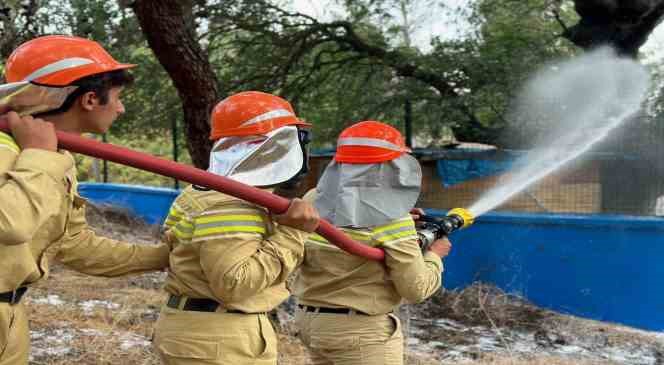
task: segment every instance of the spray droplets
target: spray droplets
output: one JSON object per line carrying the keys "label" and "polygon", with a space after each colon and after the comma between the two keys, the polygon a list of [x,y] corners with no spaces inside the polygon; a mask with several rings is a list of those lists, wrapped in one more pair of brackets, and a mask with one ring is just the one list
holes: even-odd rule
{"label": "spray droplets", "polygon": [[516,163],[517,169],[498,186],[490,190],[468,209],[476,216],[480,215],[498,206],[550,173],[581,155],[609,134],[609,132],[638,112],[648,90],[649,76],[644,67],[633,60],[617,57],[611,49],[603,48],[545,68],[528,81],[512,107],[509,119],[512,124],[512,134],[533,142],[532,150]]}

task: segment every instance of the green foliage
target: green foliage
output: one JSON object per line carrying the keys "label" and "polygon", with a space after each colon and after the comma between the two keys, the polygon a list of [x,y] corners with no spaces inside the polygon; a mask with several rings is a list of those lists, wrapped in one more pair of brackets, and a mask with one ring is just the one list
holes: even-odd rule
{"label": "green foliage", "polygon": [[[172,145],[171,140],[172,136],[167,134],[161,135],[150,136],[138,134],[134,134],[122,137],[110,135],[108,142],[152,155],[167,159],[172,159]],[[154,186],[171,187],[175,184],[173,179],[114,163],[108,163],[108,182]],[[75,158],[77,162],[78,174],[79,181],[99,182],[103,181],[103,162],[83,155],[76,155]],[[184,164],[191,165],[191,158],[185,149],[180,147],[178,161]]]}
{"label": "green foliage", "polygon": [[137,64],[131,71],[135,78],[135,86],[128,89],[123,93],[123,100],[127,113],[123,123],[116,123],[111,130],[112,134],[120,136],[135,134],[157,135],[169,129],[174,118],[181,120],[181,111],[179,98],[167,74],[160,65],[149,47],[133,14],[130,9],[120,7],[117,3],[104,0],[69,0],[49,2],[47,9],[54,13],[52,27],[55,33],[71,34],[92,39],[100,43],[120,62]]}
{"label": "green foliage", "polygon": [[[434,143],[448,136],[451,129],[463,136],[505,145],[498,137],[506,125],[509,102],[523,81],[539,67],[555,59],[574,54],[577,50],[561,38],[562,23],[573,24],[576,20],[572,0],[475,0],[453,14],[453,19],[464,25],[462,37],[433,40],[429,49],[418,48],[411,44],[410,37],[425,15],[438,14],[447,9],[445,0],[336,0],[342,9],[332,21],[324,22],[287,10],[289,2],[236,0],[226,1],[189,1],[195,19],[196,35],[204,47],[218,77],[224,94],[253,89],[281,94],[292,102],[300,116],[314,124],[315,147],[331,147],[341,129],[354,122],[369,119],[382,120],[403,129],[404,104],[411,101],[416,134],[423,143]],[[32,21],[39,32],[74,34],[99,41],[118,60],[139,65],[131,70],[137,82],[122,94],[127,112],[112,128],[108,137],[113,142],[167,157],[171,154],[171,123],[178,121],[181,155],[185,153],[180,99],[170,79],[150,49],[131,10],[107,0],[50,0],[41,2],[41,8]],[[152,184],[170,186],[172,181],[110,164],[111,181]],[[81,180],[95,180],[91,160],[81,158]],[[362,44],[359,48],[351,42],[343,27],[331,27],[333,22],[346,22]],[[426,76],[405,75],[403,65],[411,66]],[[479,124],[469,122],[472,116]]]}
{"label": "green foliage", "polygon": [[[568,57],[578,52],[577,48],[560,38],[563,28],[555,17],[556,11],[561,20],[569,24],[575,20],[576,16],[570,2],[565,2],[558,8],[555,2],[546,0],[481,0],[473,3],[467,17],[476,30],[472,37],[452,45],[452,51],[442,43],[437,44],[434,52],[439,57],[454,57],[461,63],[466,86],[470,92],[466,94],[466,101],[477,114],[484,125],[502,129],[509,123],[507,117],[510,102],[526,79],[542,66],[555,60]],[[520,147],[521,142],[510,137],[506,139],[496,139],[495,144],[516,148]]]}
{"label": "green foliage", "polygon": [[[325,23],[276,7],[270,2],[236,0],[231,2],[236,6],[213,8],[209,33],[211,58],[220,74],[223,89],[230,93],[251,88],[278,93],[294,102],[300,115],[314,123],[318,146],[329,146],[343,127],[362,119],[378,119],[400,126],[403,120],[405,101],[411,100],[417,135],[433,143],[451,128],[464,137],[500,144],[498,137],[507,124],[506,113],[511,99],[521,83],[536,69],[551,60],[573,54],[576,50],[560,38],[563,29],[556,16],[570,24],[574,21],[574,12],[570,1],[554,2],[542,0],[478,0],[454,14],[467,28],[465,37],[449,39],[434,39],[431,50],[425,52],[412,46],[406,41],[416,22],[407,18],[417,13],[418,6],[440,11],[444,3],[426,0],[339,0],[346,13],[334,21]],[[364,45],[353,45],[341,27],[330,27],[336,21],[347,22]],[[425,76],[405,75],[401,73],[404,65],[411,65]],[[442,94],[441,85],[454,91]],[[378,53],[361,48],[381,49]],[[478,123],[469,123],[469,118],[475,119]]]}

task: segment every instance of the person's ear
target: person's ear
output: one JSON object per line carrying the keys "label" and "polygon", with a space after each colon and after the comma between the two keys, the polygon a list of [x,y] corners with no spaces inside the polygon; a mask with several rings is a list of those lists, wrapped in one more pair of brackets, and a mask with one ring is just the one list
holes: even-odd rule
{"label": "person's ear", "polygon": [[99,100],[95,92],[91,91],[89,91],[80,96],[79,101],[79,103],[82,109],[88,111],[92,111],[98,104],[99,106]]}

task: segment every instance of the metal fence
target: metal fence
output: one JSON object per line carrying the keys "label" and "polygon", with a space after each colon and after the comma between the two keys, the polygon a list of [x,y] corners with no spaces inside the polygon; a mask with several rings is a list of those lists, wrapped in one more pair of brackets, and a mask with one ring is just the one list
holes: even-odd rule
{"label": "metal fence", "polygon": [[[624,127],[611,133],[611,137],[589,152],[525,190],[495,209],[499,211],[594,214],[599,213],[645,216],[664,215],[664,123],[651,122],[630,123]],[[475,163],[500,164],[514,157],[515,152],[500,150],[476,150],[472,149],[415,149],[415,156],[420,160],[423,170],[423,185],[419,205],[426,208],[447,209],[457,207],[467,207],[478,200],[492,188],[505,183],[512,173],[509,169],[478,177],[469,176],[466,180],[449,182],[441,167],[445,161],[463,161]],[[139,172],[128,174],[122,166],[112,164],[108,169],[104,166],[106,181],[148,185],[173,186],[173,181],[165,178],[156,178],[151,174]],[[311,171],[300,188],[299,194],[314,187],[334,152],[329,150],[313,153]],[[87,181],[101,180],[88,174]],[[164,146],[170,142],[170,136],[164,136]]]}
{"label": "metal fence", "polygon": [[[495,209],[499,211],[565,213],[592,213],[621,214],[643,216],[664,215],[664,124],[641,124],[639,128],[627,127],[620,129],[593,150],[544,178]],[[507,170],[492,175],[471,179],[452,185],[445,186],[445,173],[440,171],[443,159],[457,159],[466,161],[500,163],[514,156],[506,151],[496,151],[489,153],[458,153],[430,152],[420,157],[424,173],[423,189],[420,201],[421,206],[443,209],[468,206],[479,199],[492,188],[505,182],[513,171]]]}

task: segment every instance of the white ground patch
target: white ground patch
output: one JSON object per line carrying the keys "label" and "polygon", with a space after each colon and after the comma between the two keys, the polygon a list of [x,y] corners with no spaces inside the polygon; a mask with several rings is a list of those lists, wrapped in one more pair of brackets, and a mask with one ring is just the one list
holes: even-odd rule
{"label": "white ground patch", "polygon": [[85,314],[90,315],[96,309],[116,309],[121,308],[119,304],[108,301],[96,300],[89,300],[83,301],[78,303],[78,306],[83,310]]}
{"label": "white ground patch", "polygon": [[73,350],[68,346],[74,338],[75,334],[69,329],[53,329],[55,330],[30,331],[31,345],[30,361],[36,358],[51,357],[60,357],[68,355]]}
{"label": "white ground patch", "polygon": [[[662,355],[655,346],[644,346],[641,341],[613,343],[606,337],[591,335],[580,337],[573,334],[564,332],[553,334],[536,331],[513,330],[503,328],[496,330],[481,326],[466,326],[450,319],[426,320],[412,318],[408,343],[408,347],[411,352],[424,355],[437,354],[439,359],[444,362],[461,363],[473,360],[479,354],[495,353],[518,358],[535,355],[547,355],[625,365],[662,365]],[[448,336],[452,333],[457,334],[464,344],[451,345],[434,340],[436,331],[446,331]],[[629,329],[625,329],[642,337],[652,338],[653,343],[664,343],[664,334]]]}
{"label": "white ground patch", "polygon": [[123,351],[127,351],[135,347],[148,347],[152,345],[152,343],[146,337],[142,336],[132,333],[124,333],[120,338],[121,344],[120,342],[120,347]]}
{"label": "white ground patch", "polygon": [[66,328],[67,324],[63,322],[63,328],[57,329],[35,330],[31,331],[31,348],[30,361],[42,358],[60,358],[65,357],[75,351],[70,346],[73,340],[84,338],[88,341],[102,341],[106,342],[111,341],[119,343],[119,350],[126,351],[136,347],[148,348],[151,344],[150,340],[144,336],[134,333],[123,331],[113,331],[107,332],[96,329],[86,329]]}
{"label": "white ground patch", "polygon": [[61,299],[58,295],[47,295],[46,297],[34,298],[27,298],[28,301],[32,303],[39,304],[47,305],[58,306],[65,304],[65,301]]}

